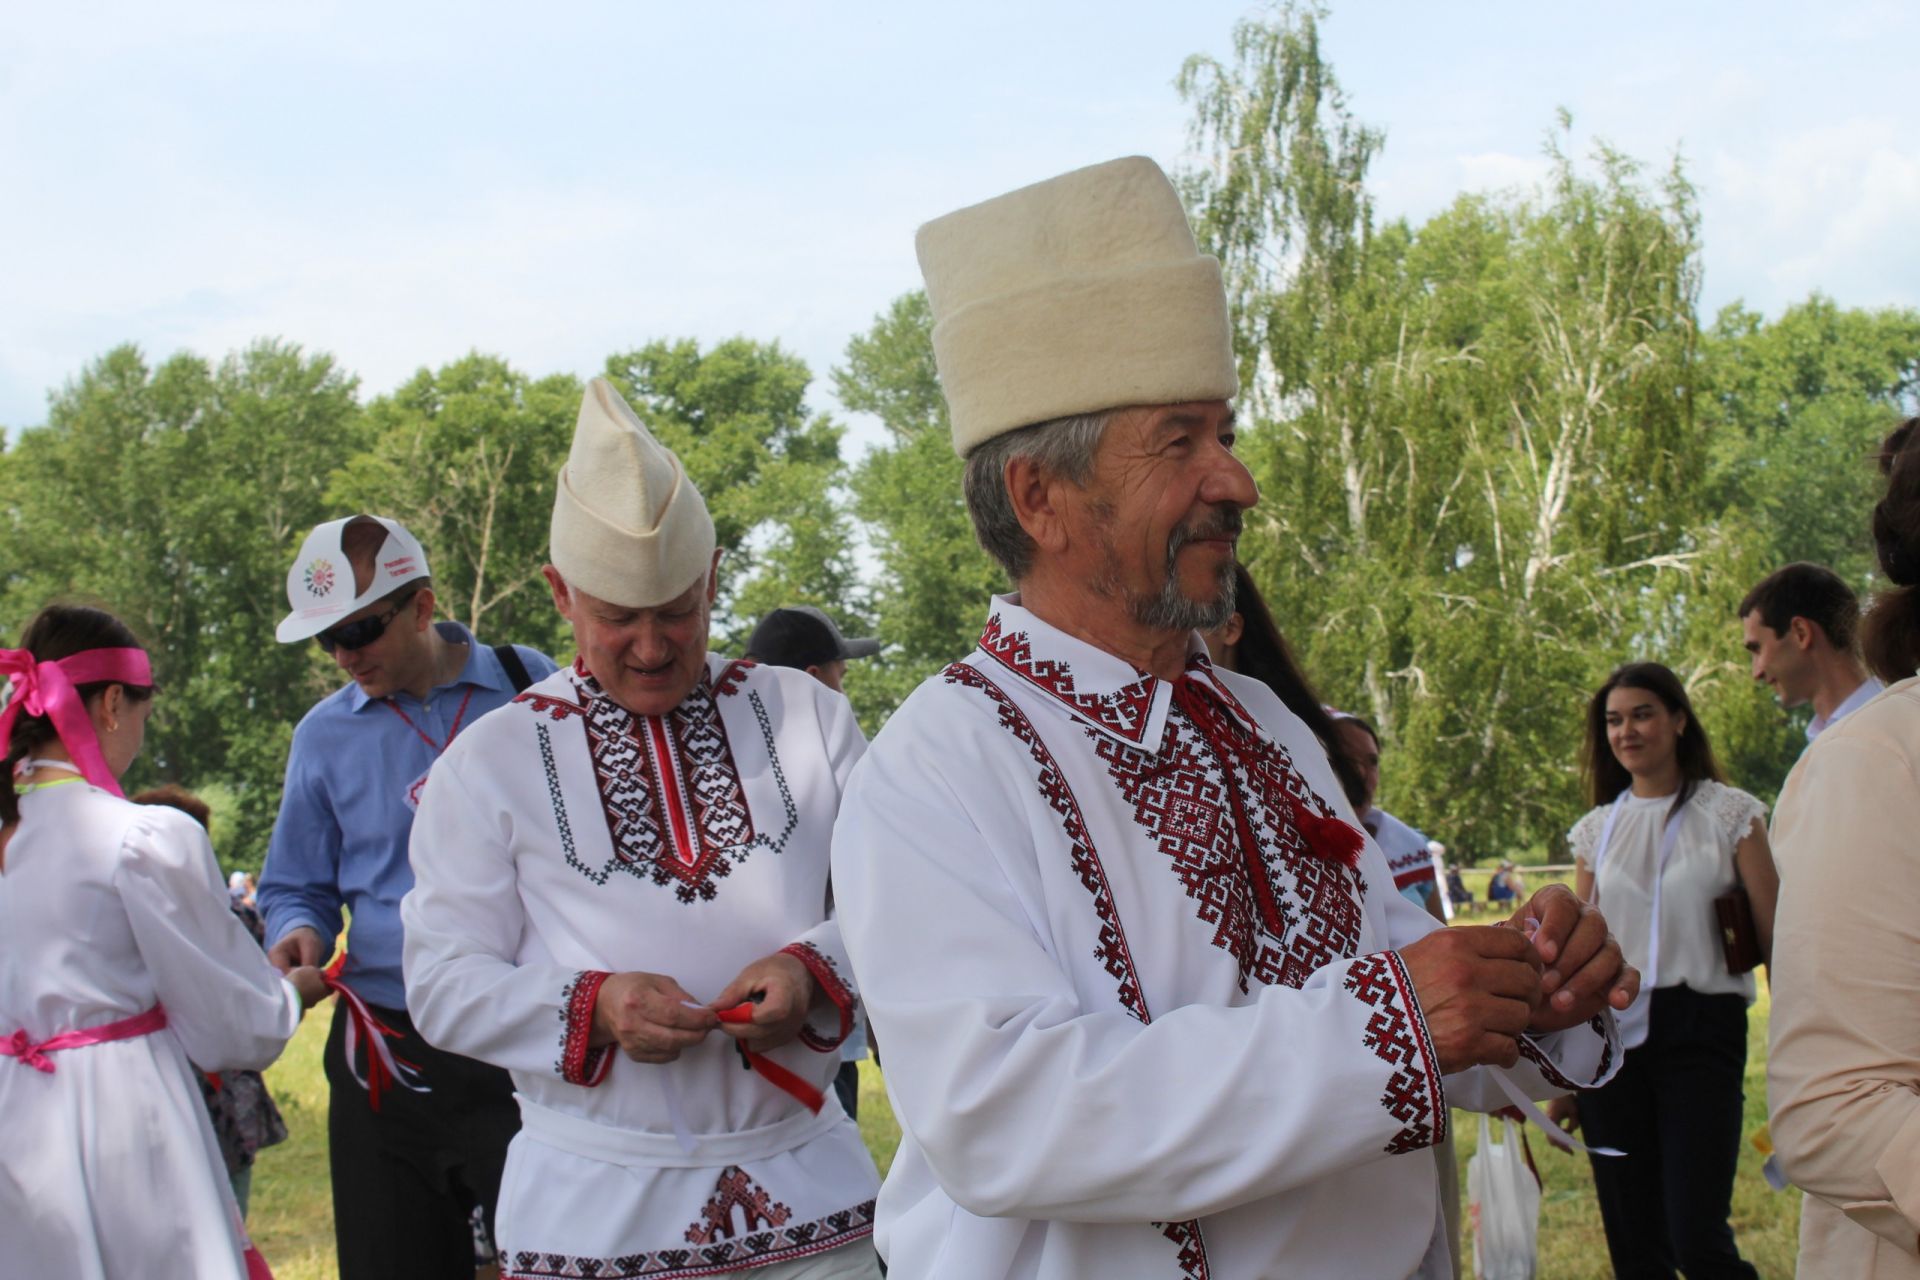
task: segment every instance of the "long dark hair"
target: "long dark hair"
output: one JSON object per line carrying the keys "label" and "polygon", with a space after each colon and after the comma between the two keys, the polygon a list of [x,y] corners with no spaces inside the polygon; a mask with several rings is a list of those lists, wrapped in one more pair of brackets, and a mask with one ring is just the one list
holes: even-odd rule
{"label": "long dark hair", "polygon": [[1265,683],[1320,741],[1342,788],[1357,809],[1365,792],[1360,772],[1346,752],[1334,722],[1293,655],[1250,574],[1243,564],[1234,564],[1237,609],[1243,620],[1243,631],[1234,648],[1234,671]]}
{"label": "long dark hair", "polygon": [[1888,685],[1913,676],[1920,667],[1920,418],[1909,418],[1893,430],[1884,441],[1877,461],[1887,480],[1886,493],[1873,509],[1871,526],[1879,565],[1894,586],[1876,595],[1860,627],[1861,651],[1869,667]]}
{"label": "long dark hair", "polygon": [[[95,649],[144,647],[125,624],[106,610],[79,604],[52,604],[45,607],[27,624],[18,647],[26,650],[38,661],[54,661]],[[18,820],[18,796],[13,787],[13,771],[17,763],[59,736],[47,716],[31,716],[23,713],[15,720],[4,760],[4,785],[0,785],[0,826],[10,826]],[[116,681],[96,681],[76,685],[76,692],[84,703],[116,683],[121,683],[127,697],[136,702],[152,697],[153,687],[129,685]]]}
{"label": "long dark hair", "polygon": [[1707,734],[1679,678],[1669,668],[1655,662],[1638,662],[1618,666],[1592,697],[1587,708],[1587,729],[1583,755],[1583,769],[1594,806],[1609,804],[1631,785],[1632,776],[1614,755],[1608,740],[1606,717],[1608,696],[1619,687],[1643,690],[1656,696],[1669,711],[1686,715],[1685,729],[1676,742],[1676,759],[1684,780],[1669,812],[1678,813],[1702,781],[1724,782],[1724,776],[1715,758]]}

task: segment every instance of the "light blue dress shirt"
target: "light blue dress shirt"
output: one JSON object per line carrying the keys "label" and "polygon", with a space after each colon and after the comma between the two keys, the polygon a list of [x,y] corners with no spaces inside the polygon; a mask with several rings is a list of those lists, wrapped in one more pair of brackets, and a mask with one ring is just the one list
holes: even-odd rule
{"label": "light blue dress shirt", "polygon": [[[426,737],[443,749],[458,726],[459,732],[515,696],[512,684],[496,655],[456,622],[435,624],[444,639],[468,644],[468,659],[456,679],[432,689],[423,701],[403,691],[388,699],[372,700],[351,682],[316,704],[296,727],[289,756],[284,793],[256,894],[270,945],[303,924],[330,940],[342,929],[342,905],[352,912],[349,954],[341,979],[370,1004],[404,1010],[400,901],[414,883],[407,852],[415,804],[409,796],[440,754]],[[553,673],[556,664],[534,649],[514,645],[533,682]]]}
{"label": "light blue dress shirt", "polygon": [[1838,705],[1830,716],[1825,718],[1815,716],[1806,727],[1805,734],[1809,744],[1824,730],[1866,704],[1885,690],[1885,685],[1878,678],[1869,676],[1858,688]]}

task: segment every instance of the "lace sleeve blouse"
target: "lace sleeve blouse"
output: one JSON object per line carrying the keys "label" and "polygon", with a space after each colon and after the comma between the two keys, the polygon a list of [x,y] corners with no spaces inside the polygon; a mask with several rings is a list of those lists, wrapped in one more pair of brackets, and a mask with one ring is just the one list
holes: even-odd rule
{"label": "lace sleeve blouse", "polygon": [[[1673,851],[1661,879],[1659,963],[1651,984],[1657,988],[1684,985],[1699,993],[1738,993],[1751,1003],[1757,992],[1752,974],[1732,975],[1727,972],[1712,900],[1735,887],[1735,848],[1767,814],[1764,805],[1743,790],[1704,780],[1686,801]],[[1653,933],[1653,884],[1672,796],[1646,798],[1629,795],[1621,807],[1598,872],[1596,899],[1629,962],[1647,973]],[[1610,806],[1600,806],[1587,813],[1569,832],[1569,841],[1578,864],[1591,871]]]}

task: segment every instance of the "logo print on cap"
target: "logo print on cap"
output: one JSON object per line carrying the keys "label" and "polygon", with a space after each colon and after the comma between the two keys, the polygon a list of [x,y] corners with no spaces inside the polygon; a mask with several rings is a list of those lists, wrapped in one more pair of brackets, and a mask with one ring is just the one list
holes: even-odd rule
{"label": "logo print on cap", "polygon": [[308,563],[304,572],[304,584],[309,592],[316,597],[324,596],[330,592],[334,584],[334,568],[327,559],[316,559]]}

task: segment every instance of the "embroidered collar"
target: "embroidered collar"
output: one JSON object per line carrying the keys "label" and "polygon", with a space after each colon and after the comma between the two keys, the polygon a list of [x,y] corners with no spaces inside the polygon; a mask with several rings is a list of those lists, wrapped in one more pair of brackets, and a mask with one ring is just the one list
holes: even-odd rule
{"label": "embroidered collar", "polygon": [[[1172,686],[1124,660],[1060,630],[1022,607],[1017,594],[997,596],[978,646],[990,672],[1007,672],[1060,705],[1066,712],[1083,723],[1130,746],[1158,749],[1172,695]],[[1189,636],[1187,672],[1220,692],[1226,705],[1244,718],[1244,712],[1215,677],[1198,632]]]}
{"label": "embroidered collar", "polygon": [[[680,712],[687,702],[703,695],[710,697],[714,690],[714,670],[716,666],[736,665],[709,653],[702,668],[698,682],[690,689],[686,697],[669,712],[669,716]],[[583,656],[576,656],[571,669],[573,679],[580,692],[583,702],[590,699],[611,700],[610,696],[587,667]],[[645,719],[634,715],[635,720]]]}

